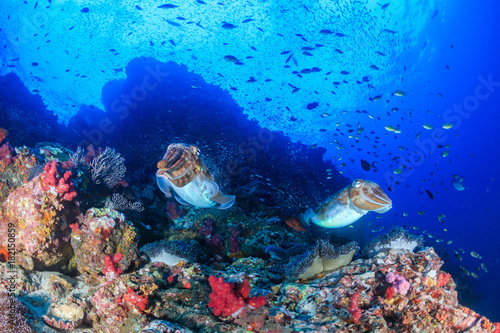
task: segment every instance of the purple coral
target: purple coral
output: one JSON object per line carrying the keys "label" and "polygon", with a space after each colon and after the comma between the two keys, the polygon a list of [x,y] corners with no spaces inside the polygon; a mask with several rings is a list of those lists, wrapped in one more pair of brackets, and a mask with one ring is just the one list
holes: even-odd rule
{"label": "purple coral", "polygon": [[15,296],[11,296],[6,292],[0,292],[0,323],[2,323],[2,332],[7,333],[32,333],[33,331],[28,324],[25,316],[26,310],[24,306]]}
{"label": "purple coral", "polygon": [[230,243],[230,247],[229,252],[231,253],[235,253],[239,251],[240,251],[240,241],[238,237],[240,233],[240,232],[236,227],[232,227],[231,229],[231,233],[229,241]]}
{"label": "purple coral", "polygon": [[403,295],[406,295],[410,287],[410,283],[402,276],[401,276],[396,272],[389,272],[386,276],[386,282],[391,283],[394,289],[395,293]]}

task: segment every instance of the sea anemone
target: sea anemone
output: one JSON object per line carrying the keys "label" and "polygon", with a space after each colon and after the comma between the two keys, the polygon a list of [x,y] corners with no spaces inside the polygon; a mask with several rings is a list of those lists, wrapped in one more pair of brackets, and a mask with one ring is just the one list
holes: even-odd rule
{"label": "sea anemone", "polygon": [[146,254],[152,262],[162,262],[170,266],[175,266],[181,261],[195,261],[196,256],[196,252],[190,245],[190,244],[184,241],[170,241],[163,240],[150,243],[145,245],[139,250]]}
{"label": "sea anemone", "polygon": [[363,250],[363,255],[368,257],[372,257],[376,255],[381,252],[385,252],[391,250],[400,250],[413,251],[417,247],[423,247],[423,236],[415,236],[410,234],[404,229],[400,227],[396,227],[391,230],[388,234],[380,235],[371,242],[366,245]]}
{"label": "sea anemone", "polygon": [[288,279],[310,279],[321,273],[324,273],[336,270],[349,264],[356,253],[359,249],[357,243],[353,241],[339,247],[335,248],[332,244],[325,240],[318,240],[313,248],[300,255],[291,258],[290,262],[285,266],[285,274]]}

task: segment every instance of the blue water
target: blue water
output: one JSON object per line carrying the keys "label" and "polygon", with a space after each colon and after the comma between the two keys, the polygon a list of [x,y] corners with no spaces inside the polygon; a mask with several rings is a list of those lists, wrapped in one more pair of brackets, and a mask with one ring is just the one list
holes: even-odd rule
{"label": "blue water", "polygon": [[[498,116],[500,97],[500,45],[498,15],[500,6],[492,1],[466,3],[427,1],[393,1],[384,9],[374,1],[358,2],[339,1],[303,2],[302,6],[284,1],[248,1],[246,6],[237,2],[183,2],[175,9],[157,9],[163,2],[145,1],[110,6],[103,1],[80,3],[54,0],[24,1],[5,0],[0,3],[1,74],[13,73],[58,116],[61,124],[68,124],[79,109],[89,128],[96,128],[95,120],[105,118],[100,109],[112,113],[112,101],[121,93],[131,93],[135,86],[119,83],[127,77],[127,65],[137,57],[149,57],[163,63],[171,61],[186,66],[169,74],[186,80],[170,91],[154,90],[148,96],[155,96],[157,105],[148,100],[139,106],[143,121],[151,125],[146,112],[157,113],[162,96],[176,96],[167,106],[183,108],[182,114],[211,115],[207,109],[197,110],[194,102],[187,108],[182,100],[224,103],[234,112],[234,118],[217,115],[217,126],[244,127],[245,115],[272,131],[282,131],[294,141],[325,148],[324,159],[333,163],[348,179],[362,178],[378,182],[393,201],[393,209],[378,218],[374,213],[357,222],[366,224],[366,237],[374,236],[393,225],[417,227],[414,233],[432,234],[435,238],[425,237],[425,245],[435,247],[458,286],[460,302],[493,320],[500,321],[500,290],[497,279],[500,274],[498,237],[500,233],[498,176],[500,160],[497,147],[500,142],[500,120]],[[110,130],[97,144],[123,142],[122,126],[136,126],[116,111],[111,121],[119,130]],[[210,146],[210,138],[218,141],[217,131],[202,124],[195,131],[204,131],[203,142]],[[71,146],[90,137],[84,135],[81,120],[78,134],[63,143]],[[459,192],[452,186],[453,174],[462,177],[465,190]],[[363,171],[359,159],[377,163],[375,170]],[[322,71],[298,75],[293,72],[317,67]],[[318,34],[323,29],[340,32],[346,36]],[[228,54],[236,57],[242,65],[224,59]],[[223,21],[236,25],[234,29],[222,29]],[[397,133],[387,131],[384,127],[390,125],[402,131]],[[430,124],[441,132],[424,129],[423,124]],[[181,138],[183,126],[179,125],[173,129]],[[35,126],[42,126],[50,118],[41,118]],[[452,129],[442,129],[443,123],[453,123]],[[480,254],[481,259],[471,257],[471,250]],[[393,96],[395,90],[403,91],[405,96]],[[393,172],[397,167],[403,171],[399,176]],[[301,47],[311,47],[310,56]],[[463,267],[478,277],[466,275]],[[463,113],[453,112],[462,105]],[[317,193],[318,202],[326,198]],[[2,89],[11,89],[7,81]],[[440,223],[437,215],[446,215]],[[453,251],[464,259],[460,262]],[[479,268],[482,262],[488,271]],[[306,108],[316,102],[318,107]],[[159,129],[164,125],[153,122]],[[123,99],[116,107],[125,105]],[[41,135],[36,141],[47,139]]]}

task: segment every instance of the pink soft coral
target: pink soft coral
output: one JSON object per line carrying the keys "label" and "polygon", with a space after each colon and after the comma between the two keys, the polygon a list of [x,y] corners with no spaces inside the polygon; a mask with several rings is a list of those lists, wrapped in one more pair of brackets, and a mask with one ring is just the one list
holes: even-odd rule
{"label": "pink soft coral", "polygon": [[72,174],[71,171],[66,171],[62,178],[57,178],[57,163],[54,159],[53,161],[47,163],[44,168],[44,172],[41,177],[41,186],[43,191],[52,191],[58,194],[61,194],[64,200],[71,201],[77,194],[74,188],[70,178]]}
{"label": "pink soft coral", "polygon": [[386,280],[389,284],[390,282],[394,288],[394,292],[398,294],[405,295],[406,295],[410,287],[410,283],[402,276],[398,275],[398,273],[396,272],[389,272],[386,276]]}
{"label": "pink soft coral", "polygon": [[208,306],[214,309],[214,315],[218,316],[222,315],[223,316],[235,315],[247,304],[254,308],[261,308],[266,302],[266,298],[263,296],[253,297],[249,297],[251,288],[247,280],[235,287],[234,283],[224,282],[222,277],[217,278],[213,274],[209,278],[209,283],[213,291],[210,295],[210,301]]}

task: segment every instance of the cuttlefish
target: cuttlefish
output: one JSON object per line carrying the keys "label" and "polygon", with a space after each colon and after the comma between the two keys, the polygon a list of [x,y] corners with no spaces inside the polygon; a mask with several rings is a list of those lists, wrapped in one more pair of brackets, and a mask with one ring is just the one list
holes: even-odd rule
{"label": "cuttlefish", "polygon": [[309,226],[309,221],[311,221],[319,226],[327,228],[339,228],[344,227],[353,223],[370,211],[380,213],[384,213],[392,208],[392,202],[383,191],[378,184],[370,181],[358,179],[352,182],[352,184],[339,191],[330,198],[315,212],[309,208],[301,217],[302,222]]}
{"label": "cuttlefish", "polygon": [[180,204],[191,205],[204,208],[209,208],[218,205],[218,209],[225,209],[231,207],[235,200],[235,196],[226,195],[220,192],[218,184],[214,181],[213,177],[199,156],[200,151],[197,146],[178,143],[169,145],[166,152],[161,161],[157,163],[158,169],[156,173],[156,177],[159,188],[164,192],[167,197],[172,197],[171,189],[175,198]]}

